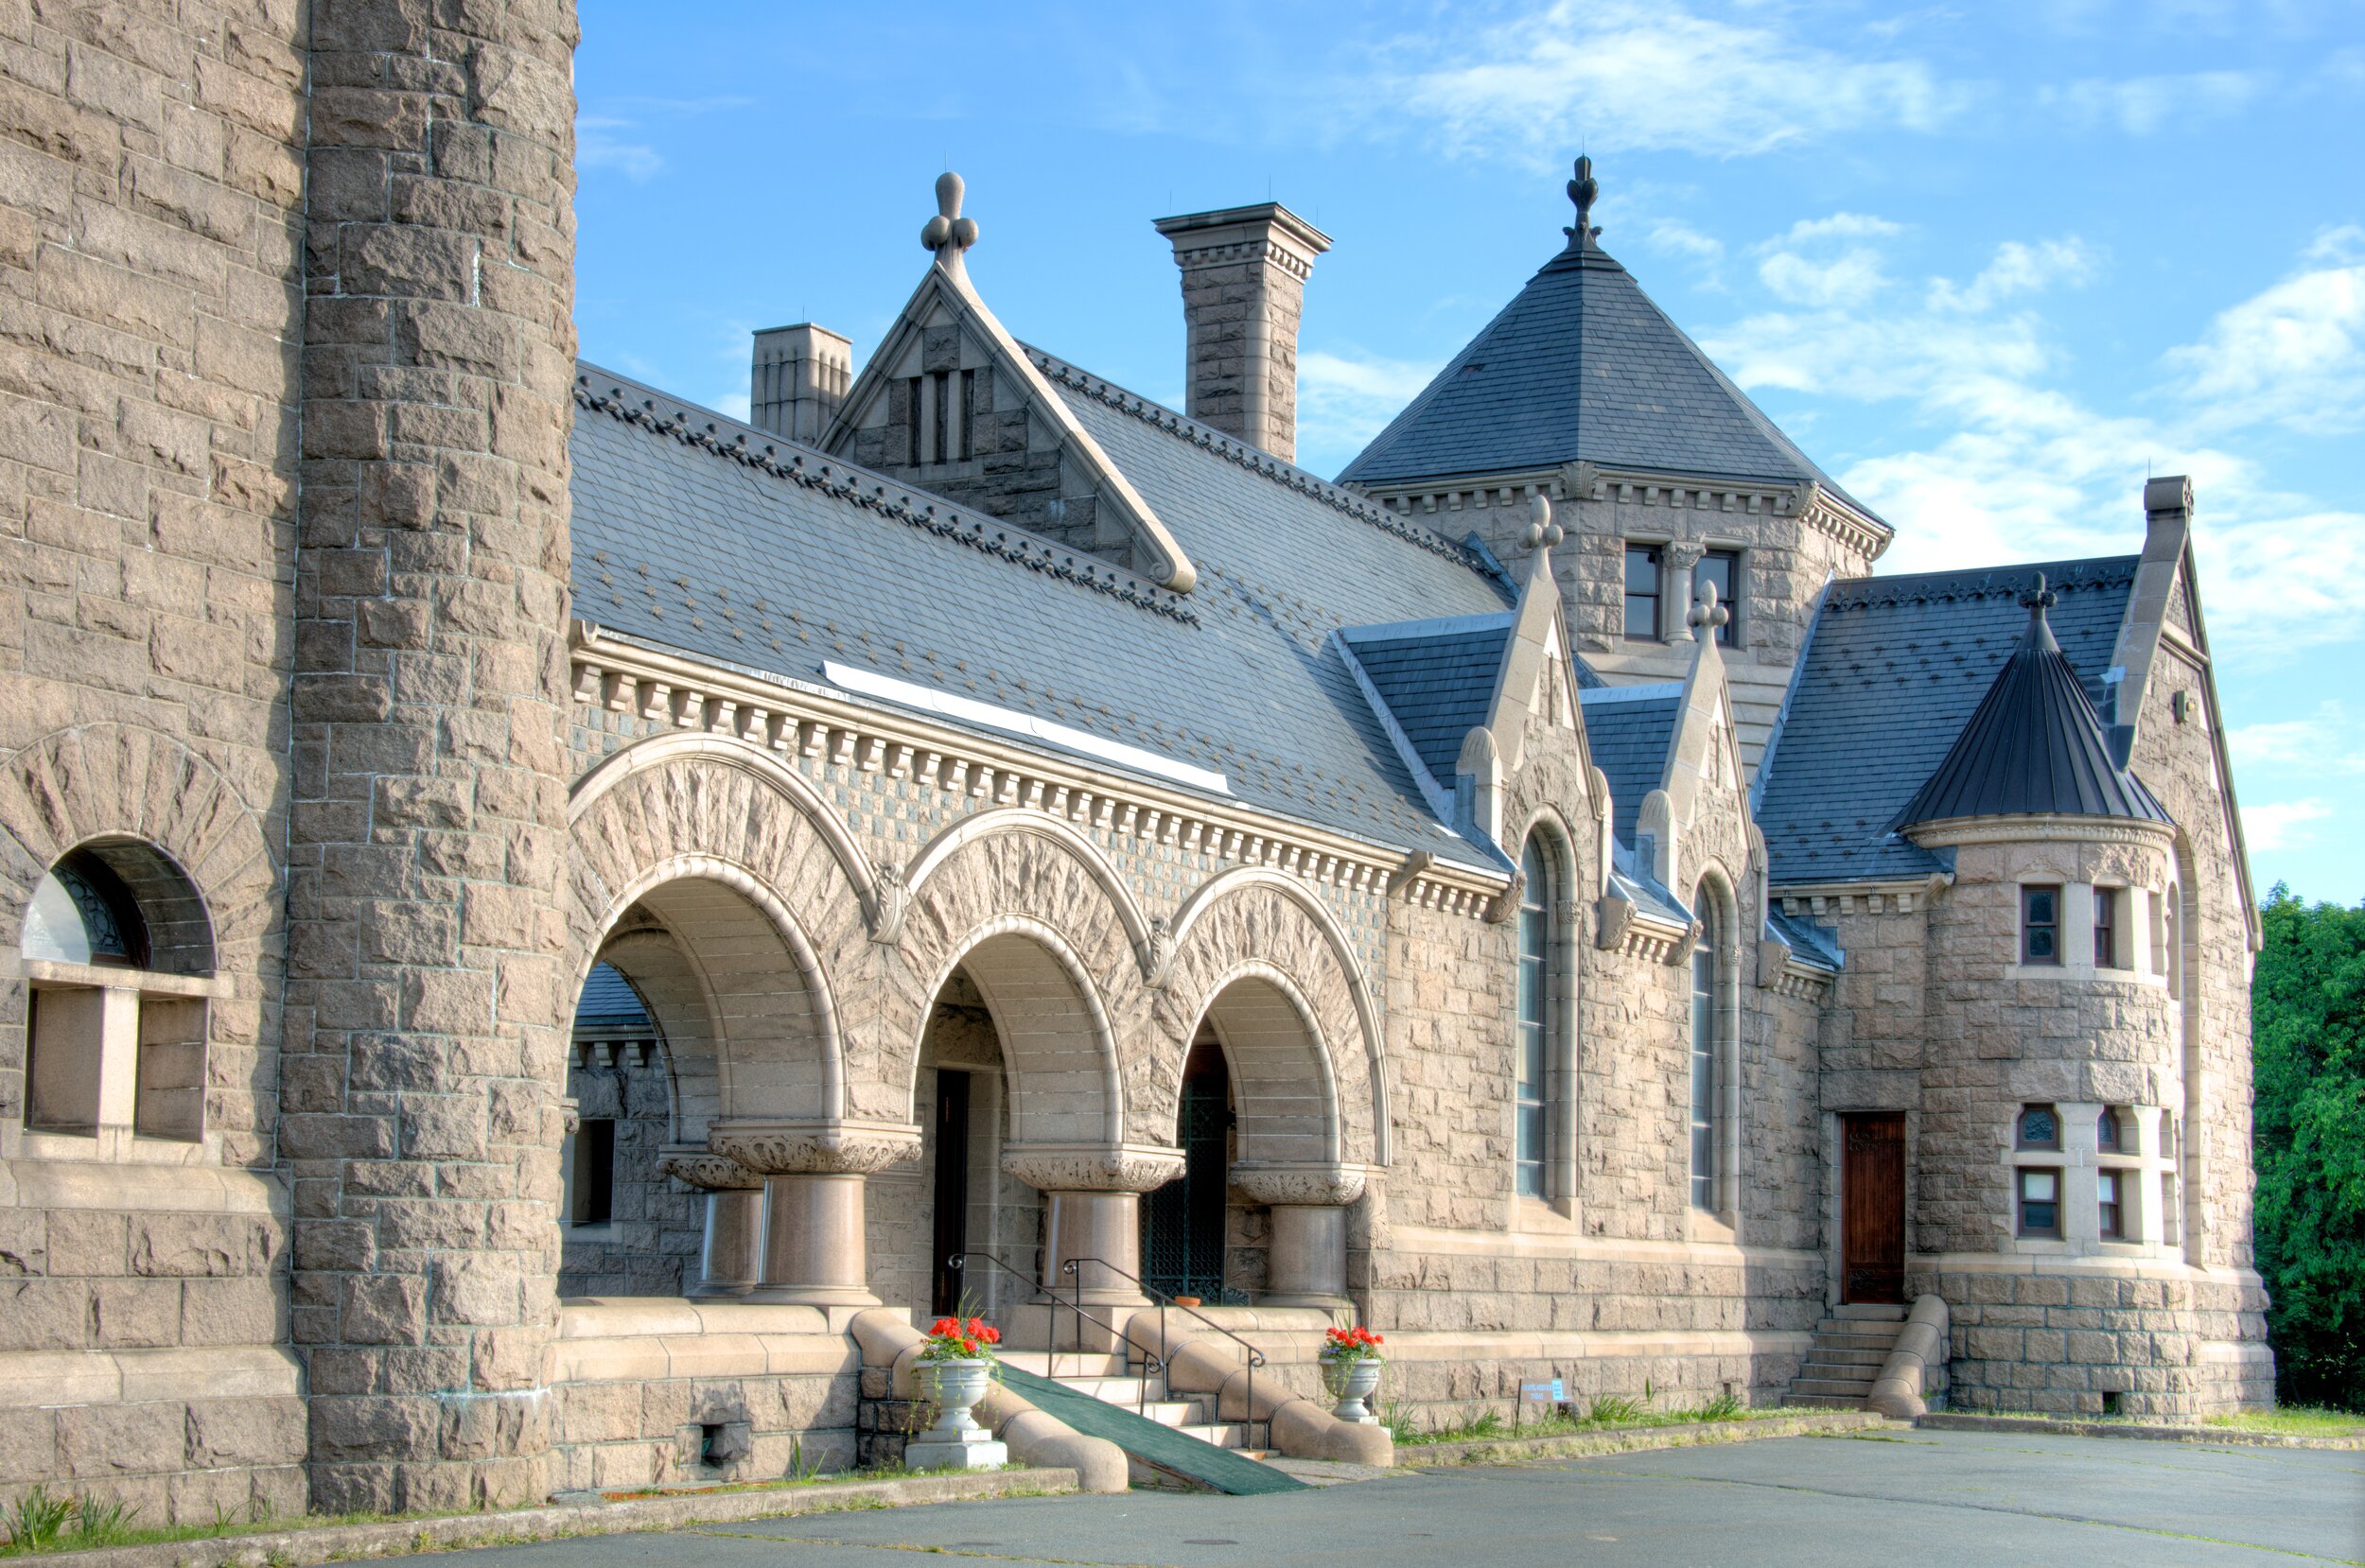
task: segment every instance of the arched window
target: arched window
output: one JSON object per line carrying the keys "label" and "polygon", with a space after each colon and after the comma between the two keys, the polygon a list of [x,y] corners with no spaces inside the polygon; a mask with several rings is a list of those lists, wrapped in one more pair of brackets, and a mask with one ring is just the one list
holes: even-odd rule
{"label": "arched window", "polygon": [[1720,1093],[1719,1019],[1722,1012],[1719,916],[1713,891],[1704,882],[1694,896],[1703,932],[1692,954],[1692,976],[1690,1096],[1691,1166],[1691,1201],[1695,1208],[1713,1212],[1717,1208],[1716,1186],[1719,1174],[1715,1109]]}
{"label": "arched window", "polygon": [[1515,1116],[1516,1193],[1525,1196],[1547,1197],[1547,1069],[1551,1019],[1556,936],[1553,913],[1558,903],[1550,848],[1541,833],[1528,839],[1521,861],[1525,880],[1519,914]]}
{"label": "arched window", "polygon": [[39,883],[27,909],[21,937],[24,957],[67,963],[137,968],[148,967],[147,931],[133,897],[118,876],[91,851],[79,848],[63,857]]}

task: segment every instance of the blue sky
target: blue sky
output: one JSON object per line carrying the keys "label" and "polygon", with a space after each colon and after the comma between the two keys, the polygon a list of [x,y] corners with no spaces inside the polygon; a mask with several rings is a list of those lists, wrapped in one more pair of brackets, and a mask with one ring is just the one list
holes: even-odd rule
{"label": "blue sky", "polygon": [[810,318],[851,336],[859,362],[921,275],[935,174],[957,167],[983,232],[970,271],[1013,333],[1179,408],[1183,341],[1176,273],[1153,217],[1277,198],[1335,237],[1310,281],[1302,333],[1302,463],[1333,474],[1562,244],[1568,159],[1594,156],[1604,245],[1831,473],[1898,529],[1883,571],[2136,550],[2146,472],[2194,476],[2204,601],[2258,882],[2350,904],[2365,894],[2365,624],[2355,610],[2365,569],[2365,6],[2063,3],[1888,9],[1844,4],[1191,5],[635,6],[583,0],[578,320],[586,357],[744,414],[751,329]]}

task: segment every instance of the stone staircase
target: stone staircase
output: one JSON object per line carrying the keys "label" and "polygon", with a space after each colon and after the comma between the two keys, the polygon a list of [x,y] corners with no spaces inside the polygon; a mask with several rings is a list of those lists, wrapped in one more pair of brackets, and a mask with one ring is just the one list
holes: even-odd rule
{"label": "stone staircase", "polygon": [[1836,1306],[1833,1316],[1819,1322],[1808,1357],[1784,1402],[1790,1407],[1862,1409],[1904,1325],[1907,1310],[1903,1305],[1849,1305]]}
{"label": "stone staircase", "polygon": [[[1129,1413],[1136,1413],[1177,1433],[1251,1459],[1267,1458],[1267,1450],[1248,1447],[1249,1429],[1245,1423],[1218,1420],[1214,1395],[1171,1396],[1160,1377],[1144,1378],[1130,1371],[1124,1355],[1086,1352],[1006,1350],[999,1356],[1006,1366],[1051,1379],[1065,1387]],[[1135,1459],[1136,1480],[1145,1479],[1142,1461]]]}

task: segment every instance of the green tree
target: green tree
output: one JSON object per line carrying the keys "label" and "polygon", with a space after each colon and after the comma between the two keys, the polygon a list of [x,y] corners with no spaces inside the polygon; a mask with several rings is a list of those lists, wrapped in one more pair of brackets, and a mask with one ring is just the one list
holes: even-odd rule
{"label": "green tree", "polygon": [[2283,1401],[2365,1410],[2365,906],[2304,905],[2278,882],[2263,908],[2265,938],[2253,976],[2255,1147],[2258,1176],[2255,1229],[2258,1266],[2270,1295],[2269,1326]]}

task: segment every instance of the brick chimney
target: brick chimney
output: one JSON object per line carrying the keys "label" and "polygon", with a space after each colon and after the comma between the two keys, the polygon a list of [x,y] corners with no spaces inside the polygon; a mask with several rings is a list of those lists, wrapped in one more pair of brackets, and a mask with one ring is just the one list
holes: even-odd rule
{"label": "brick chimney", "polygon": [[1315,259],[1330,247],[1330,238],[1276,202],[1156,219],[1157,230],[1171,241],[1180,270],[1188,335],[1186,411],[1190,416],[1286,460],[1294,461],[1297,393],[1297,340],[1304,287]]}
{"label": "brick chimney", "polygon": [[852,379],[850,340],[809,322],[757,331],[754,335],[749,422],[759,427],[802,443],[817,444],[844,400]]}

